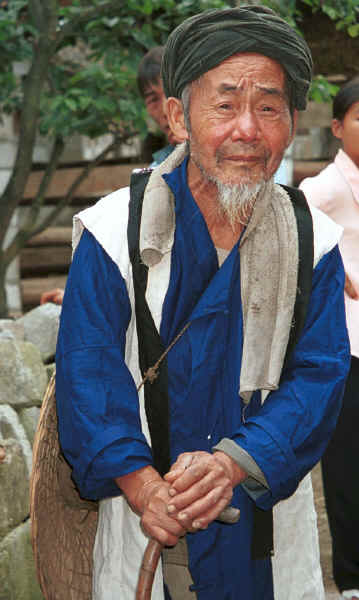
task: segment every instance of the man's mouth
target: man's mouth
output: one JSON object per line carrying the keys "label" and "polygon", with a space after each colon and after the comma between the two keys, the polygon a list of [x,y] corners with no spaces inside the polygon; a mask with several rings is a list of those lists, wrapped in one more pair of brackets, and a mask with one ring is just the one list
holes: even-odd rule
{"label": "man's mouth", "polygon": [[263,156],[249,155],[230,155],[226,156],[221,156],[221,160],[222,160],[241,163],[249,163],[247,164],[255,163],[264,162],[264,160]]}

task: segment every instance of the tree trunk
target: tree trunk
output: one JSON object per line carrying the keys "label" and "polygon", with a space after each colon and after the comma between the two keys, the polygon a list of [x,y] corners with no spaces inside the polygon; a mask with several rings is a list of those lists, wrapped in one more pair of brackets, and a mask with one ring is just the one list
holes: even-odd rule
{"label": "tree trunk", "polygon": [[6,294],[5,283],[6,268],[3,263],[2,257],[2,253],[0,253],[0,319],[7,318],[8,316],[8,310]]}

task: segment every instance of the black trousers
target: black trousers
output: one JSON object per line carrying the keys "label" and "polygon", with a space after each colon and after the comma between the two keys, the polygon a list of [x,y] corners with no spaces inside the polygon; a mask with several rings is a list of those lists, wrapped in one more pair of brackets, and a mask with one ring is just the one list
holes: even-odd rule
{"label": "black trousers", "polygon": [[359,589],[359,430],[359,358],[352,357],[350,370],[346,385],[343,401],[343,405],[335,432],[322,459],[322,468],[324,491],[329,524],[332,540],[333,568],[334,579],[340,591],[352,589]]}

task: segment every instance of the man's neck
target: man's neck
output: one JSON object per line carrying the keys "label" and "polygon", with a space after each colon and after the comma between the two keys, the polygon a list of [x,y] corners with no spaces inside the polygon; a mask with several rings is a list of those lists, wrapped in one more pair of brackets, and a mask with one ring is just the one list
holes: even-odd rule
{"label": "man's neck", "polygon": [[205,179],[197,166],[190,160],[188,164],[188,184],[192,194],[205,220],[211,238],[215,247],[231,250],[237,242],[245,226],[239,223],[234,226],[231,225],[226,217],[222,215],[218,203],[218,192],[216,184]]}

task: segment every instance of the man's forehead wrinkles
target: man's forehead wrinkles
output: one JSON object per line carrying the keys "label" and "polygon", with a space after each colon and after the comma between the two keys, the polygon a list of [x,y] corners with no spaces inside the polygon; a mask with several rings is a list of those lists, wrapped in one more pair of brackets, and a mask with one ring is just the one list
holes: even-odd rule
{"label": "man's forehead wrinkles", "polygon": [[[244,84],[246,83],[242,81],[237,84],[223,82],[217,87],[218,93],[233,92],[243,92],[249,86]],[[259,92],[265,94],[284,96],[284,91],[278,87],[269,85],[268,86],[260,84],[256,84],[252,84],[254,89]]]}
{"label": "man's forehead wrinkles", "polygon": [[283,97],[285,96],[285,94],[284,90],[274,86],[264,86],[256,85],[257,89],[265,94],[276,95]]}

